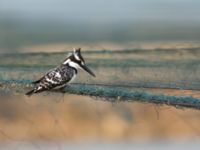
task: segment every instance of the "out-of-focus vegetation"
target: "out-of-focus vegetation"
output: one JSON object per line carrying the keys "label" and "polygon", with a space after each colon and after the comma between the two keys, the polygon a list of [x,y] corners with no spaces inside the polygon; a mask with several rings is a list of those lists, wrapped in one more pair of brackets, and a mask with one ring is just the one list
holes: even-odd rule
{"label": "out-of-focus vegetation", "polygon": [[[30,82],[42,76],[46,71],[60,63],[66,56],[68,52],[58,52],[54,53],[22,53],[0,54],[0,75],[1,113],[0,111],[2,141],[31,140],[42,140],[47,141],[66,140],[100,139],[105,140],[142,139],[163,138],[163,139],[176,137],[187,138],[198,136],[198,118],[199,112],[194,110],[185,110],[164,106],[153,105],[148,103],[143,104],[120,102],[124,100],[115,95],[115,103],[96,101],[96,97],[71,95],[66,93],[64,96],[60,93],[56,93],[46,92],[34,95],[30,98],[24,96],[24,94],[30,87]],[[85,86],[72,87],[72,90],[80,94],[89,95],[93,92],[100,92],[97,93],[101,100],[109,100],[108,94],[129,94],[133,91],[132,95],[137,92],[142,93],[149,92],[153,95],[146,95],[141,101],[155,100],[160,96],[167,104],[167,99],[171,102],[180,96],[190,96],[181,99],[185,102],[196,98],[200,98],[199,87],[199,48],[192,48],[190,49],[165,49],[143,50],[142,49],[114,51],[84,51],[82,52],[87,64],[95,73],[97,77],[92,78],[84,72],[80,71],[77,78],[76,83],[100,84],[109,84],[115,86],[117,93],[109,93],[108,88],[100,89],[94,86],[89,88]],[[132,86],[134,87],[119,88],[124,85]],[[45,123],[41,124],[42,119]]]}
{"label": "out-of-focus vegetation", "polygon": [[[87,95],[87,90],[92,89],[88,93],[94,92],[96,88],[80,86],[85,83],[94,85],[98,84],[111,85],[123,96],[128,93],[141,93],[148,96],[153,100],[159,96],[167,102],[167,98],[173,100],[181,97],[184,102],[195,100],[199,103],[200,93],[200,33],[199,0],[170,1],[150,0],[126,0],[122,1],[110,0],[106,2],[98,0],[86,0],[82,1],[70,0],[45,0],[41,1],[37,0],[22,0],[16,1],[0,0],[0,150],[3,143],[32,143],[38,150],[37,143],[44,141],[59,146],[54,149],[61,149],[58,143],[67,143],[73,141],[98,141],[94,147],[99,146],[99,141],[114,141],[127,142],[149,140],[154,140],[159,143],[159,140],[179,140],[186,139],[190,141],[199,140],[200,133],[199,126],[199,118],[200,112],[192,109],[183,109],[183,107],[174,107],[154,105],[149,103],[136,103],[121,102],[121,97],[116,96],[115,103],[101,100],[107,100],[106,94],[110,94],[108,88],[98,91],[99,97],[77,95],[46,92],[34,95],[29,98],[23,95],[31,86],[30,82],[39,78],[47,71],[62,62],[73,47],[80,47],[87,64],[95,73],[97,77],[93,79],[85,73],[80,71],[75,81],[79,85],[72,89],[77,93]],[[13,148],[19,149],[18,145]]]}
{"label": "out-of-focus vegetation", "polygon": [[113,141],[119,140],[124,141],[137,141],[157,139],[180,139],[194,139],[199,136],[199,111],[197,111],[186,109],[185,110],[169,107],[161,107],[149,104],[129,103],[112,103],[97,101],[91,98],[66,94],[64,98],[59,94],[51,94],[47,96],[37,95],[29,98],[19,95],[1,97],[0,114],[0,129],[1,133],[0,136],[1,142],[22,142],[30,141],[30,143],[36,141],[57,142],[84,141],[90,140]]}
{"label": "out-of-focus vegetation", "polygon": [[[120,23],[108,23],[97,25],[99,24],[75,23],[57,23],[52,21],[48,22],[28,22],[20,21],[13,19],[0,19],[0,50],[6,52],[17,51],[21,51],[23,47],[27,47],[25,51],[30,51],[29,47],[39,45],[48,45],[70,43],[77,43],[82,43],[81,45],[85,46],[84,43],[88,45],[92,44],[94,47],[95,45],[91,43],[96,43],[97,47],[101,42],[99,49],[106,48],[106,46],[102,43],[115,43],[119,45],[126,43],[142,41],[196,41],[200,40],[200,26],[187,23],[183,23],[185,24],[180,26],[181,25],[174,23],[165,23],[155,24],[152,22],[140,22],[124,24]],[[61,47],[60,52],[67,48],[65,47]],[[55,49],[56,52],[60,50]],[[131,48],[130,46],[126,46],[127,47]]]}

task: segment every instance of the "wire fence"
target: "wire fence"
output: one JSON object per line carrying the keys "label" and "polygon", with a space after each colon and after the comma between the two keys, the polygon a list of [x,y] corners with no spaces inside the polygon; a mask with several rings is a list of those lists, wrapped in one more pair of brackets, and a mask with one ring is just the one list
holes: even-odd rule
{"label": "wire fence", "polygon": [[[99,97],[100,99],[113,102],[118,101],[140,102],[171,105],[177,107],[184,107],[198,109],[200,108],[200,60],[200,49],[196,48],[192,49],[176,49],[136,50],[110,51],[89,51],[83,52],[86,62],[94,71],[97,77],[94,79],[84,73],[80,73],[75,83],[66,88],[64,92],[67,93]],[[64,58],[62,57],[68,53],[24,53],[22,54],[19,53],[15,54],[0,54],[0,84],[1,94],[9,93],[14,91],[21,94],[32,87],[31,82],[42,76],[45,72],[59,64]],[[172,92],[168,90],[175,90]]]}

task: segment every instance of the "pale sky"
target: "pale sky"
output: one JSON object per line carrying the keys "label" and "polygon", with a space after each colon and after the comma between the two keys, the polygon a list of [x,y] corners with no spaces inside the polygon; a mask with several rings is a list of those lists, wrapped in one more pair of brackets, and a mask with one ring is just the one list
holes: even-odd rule
{"label": "pale sky", "polygon": [[175,21],[189,21],[200,22],[200,0],[0,0],[0,17],[16,17],[22,19],[30,19],[34,20],[51,19],[63,20],[86,21],[94,21],[104,22],[116,20],[119,21],[152,20]]}

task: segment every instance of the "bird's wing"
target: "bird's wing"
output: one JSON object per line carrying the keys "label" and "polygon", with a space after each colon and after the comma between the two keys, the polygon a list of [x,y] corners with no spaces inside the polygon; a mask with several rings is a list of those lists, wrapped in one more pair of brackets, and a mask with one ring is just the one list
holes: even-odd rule
{"label": "bird's wing", "polygon": [[45,80],[45,76],[56,69],[55,67],[54,69],[52,69],[47,72],[46,73],[46,74],[39,79],[37,80],[32,82],[32,84],[36,84],[40,83],[44,78]]}

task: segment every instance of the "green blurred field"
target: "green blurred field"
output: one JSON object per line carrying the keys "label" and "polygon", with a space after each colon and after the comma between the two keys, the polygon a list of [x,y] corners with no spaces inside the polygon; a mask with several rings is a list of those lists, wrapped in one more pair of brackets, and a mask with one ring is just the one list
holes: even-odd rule
{"label": "green blurred field", "polygon": [[[199,117],[200,113],[200,35],[200,1],[196,0],[148,0],[128,0],[120,1],[112,0],[108,1],[92,0],[79,1],[73,0],[27,0],[12,1],[6,0],[0,0],[0,150],[40,150],[45,149],[52,150],[73,149],[80,150],[106,149],[125,150],[142,149],[154,150],[181,149],[199,149],[200,125]],[[50,69],[60,64],[74,47],[81,47],[86,63],[96,74],[96,78],[93,78],[83,71],[79,71],[77,78],[69,88],[76,92],[71,92],[67,89],[65,94],[57,92],[45,92],[28,97],[23,94],[32,88],[31,82],[39,78]]]}
{"label": "green blurred field", "polygon": [[[194,139],[199,137],[199,111],[188,109],[179,109],[167,106],[161,106],[150,104],[146,104],[122,102],[116,103],[105,102],[101,99],[97,99],[90,97],[67,94],[63,95],[58,93],[46,93],[35,95],[30,98],[23,95],[29,88],[20,87],[20,84],[16,85],[11,81],[20,81],[33,80],[39,78],[44,72],[60,63],[66,56],[68,52],[40,53],[22,53],[0,54],[0,77],[1,81],[7,81],[9,86],[1,84],[0,90],[1,94],[0,109],[0,134],[1,142],[26,141],[84,141],[91,140],[116,141],[131,140],[172,139]],[[155,86],[164,86],[169,87],[169,89],[149,88],[136,88],[130,90],[147,91],[153,93],[159,93],[167,95],[200,97],[199,86],[200,48],[190,48],[168,49],[146,49],[118,50],[114,51],[106,50],[92,50],[88,51],[83,49],[83,54],[88,64],[96,74],[97,78],[92,78],[80,70],[76,83],[90,83],[95,84],[99,83],[117,85],[119,84],[124,85]],[[181,89],[170,89],[171,87],[178,87]],[[198,90],[187,90],[192,88]]]}

